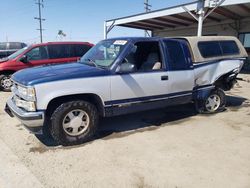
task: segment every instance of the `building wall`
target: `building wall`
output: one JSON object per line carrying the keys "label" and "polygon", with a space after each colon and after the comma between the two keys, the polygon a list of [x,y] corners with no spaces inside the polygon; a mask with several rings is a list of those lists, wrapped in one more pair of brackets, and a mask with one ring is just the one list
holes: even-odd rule
{"label": "building wall", "polygon": [[[250,18],[248,18],[238,22],[240,21],[233,21],[229,20],[212,24],[204,23],[203,28],[203,35],[219,35],[234,36],[238,37],[238,34],[244,32],[250,32]],[[153,33],[154,36],[168,37],[175,36],[195,36],[197,33],[197,24],[196,24],[189,26],[185,27],[181,27],[172,29],[158,30],[154,30]]]}

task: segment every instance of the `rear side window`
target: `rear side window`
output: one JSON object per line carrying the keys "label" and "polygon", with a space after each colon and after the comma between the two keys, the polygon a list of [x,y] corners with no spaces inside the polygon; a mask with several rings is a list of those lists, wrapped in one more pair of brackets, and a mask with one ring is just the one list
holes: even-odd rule
{"label": "rear side window", "polygon": [[237,45],[235,42],[236,41],[205,41],[203,42],[199,42],[198,45],[199,50],[202,56],[206,58],[220,56],[236,54],[240,53]]}
{"label": "rear side window", "polygon": [[189,66],[186,60],[182,45],[181,43],[177,41],[173,41],[169,40],[170,41],[165,41],[165,43],[167,50],[169,58],[169,65],[170,70],[185,70],[189,68]]}
{"label": "rear side window", "polygon": [[238,54],[239,52],[239,50],[237,44],[236,45],[235,41],[221,41],[220,43],[223,55],[225,55]]}
{"label": "rear side window", "polygon": [[70,52],[70,45],[64,44],[60,44],[56,45],[48,45],[48,47],[49,55],[50,59],[68,58],[71,57]]}
{"label": "rear side window", "polygon": [[72,47],[73,56],[71,57],[81,57],[92,47],[87,45],[81,44],[73,44]]}
{"label": "rear side window", "polygon": [[202,56],[205,57],[209,57],[222,56],[222,51],[221,53],[220,45],[218,41],[212,41],[208,42],[200,42],[198,43],[198,47]]}

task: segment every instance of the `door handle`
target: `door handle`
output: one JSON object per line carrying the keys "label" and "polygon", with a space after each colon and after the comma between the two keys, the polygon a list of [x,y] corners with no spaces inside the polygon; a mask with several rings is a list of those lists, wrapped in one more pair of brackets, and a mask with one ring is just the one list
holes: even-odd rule
{"label": "door handle", "polygon": [[161,76],[161,80],[164,80],[162,81],[167,80],[168,80],[168,76],[166,74],[165,76]]}

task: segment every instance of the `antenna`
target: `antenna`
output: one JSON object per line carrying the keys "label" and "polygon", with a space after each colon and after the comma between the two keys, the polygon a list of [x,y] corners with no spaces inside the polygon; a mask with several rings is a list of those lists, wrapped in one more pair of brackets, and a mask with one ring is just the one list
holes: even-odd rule
{"label": "antenna", "polygon": [[[42,27],[42,21],[44,21],[46,20],[42,18],[41,11],[41,7],[44,8],[43,1],[43,0],[38,0],[38,2],[36,4],[38,5],[39,13],[39,17],[34,17],[35,20],[36,18],[39,22],[39,29],[36,29],[40,31],[40,41],[42,44],[43,40],[43,31],[44,29]],[[42,1],[42,3],[40,2]]]}

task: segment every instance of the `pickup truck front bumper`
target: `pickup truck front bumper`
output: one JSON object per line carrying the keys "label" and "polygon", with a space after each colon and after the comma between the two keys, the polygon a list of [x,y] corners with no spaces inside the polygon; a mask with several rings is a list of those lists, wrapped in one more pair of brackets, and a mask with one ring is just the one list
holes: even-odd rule
{"label": "pickup truck front bumper", "polygon": [[44,121],[44,112],[42,111],[32,112],[28,112],[20,108],[15,105],[12,99],[14,97],[10,97],[7,102],[5,108],[5,112],[11,117],[17,117],[28,130],[35,134],[41,134],[42,132]]}

